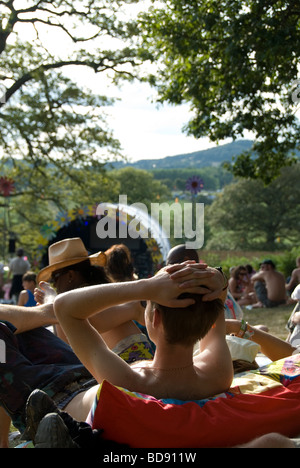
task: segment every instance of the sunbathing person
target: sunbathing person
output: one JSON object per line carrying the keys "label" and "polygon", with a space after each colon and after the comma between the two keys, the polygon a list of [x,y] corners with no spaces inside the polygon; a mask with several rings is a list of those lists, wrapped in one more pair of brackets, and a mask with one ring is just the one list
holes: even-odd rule
{"label": "sunbathing person", "polygon": [[291,276],[288,282],[285,286],[287,291],[292,292],[299,283],[300,285],[300,255],[296,260],[296,267],[292,272]]}
{"label": "sunbathing person", "polygon": [[[225,355],[224,339],[223,314],[219,312],[215,327],[211,329],[200,342],[200,357],[193,358],[189,341],[179,344],[185,334],[178,330],[178,320],[182,320],[181,324],[187,326],[186,313],[191,297],[195,299],[191,292],[203,290],[195,284],[208,285],[217,289],[214,293],[201,299],[203,308],[205,299],[224,296],[223,278],[219,276],[221,272],[216,272],[213,279],[203,277],[200,281],[196,281],[198,275],[195,269],[192,277],[187,273],[198,267],[189,264],[188,268],[175,266],[163,271],[153,279],[124,284],[112,289],[112,285],[105,285],[94,288],[86,288],[82,298],[74,291],[57,298],[55,308],[59,317],[63,317],[61,321],[73,345],[94,374],[99,382],[105,378],[113,383],[138,392],[151,394],[157,398],[172,397],[183,399],[204,398],[215,393],[220,384],[225,388],[230,382],[232,377],[232,366],[227,347]],[[147,306],[146,320],[151,336],[157,344],[157,352],[152,363],[141,363],[130,367],[111,354],[97,333],[85,322],[91,311],[83,312],[78,302],[88,298],[91,309],[95,311],[103,307],[103,301],[109,304],[134,298],[151,299]],[[57,443],[57,434],[68,437],[68,447],[76,446],[70,437],[73,427],[67,429],[63,422],[70,426],[62,414],[52,414],[57,411],[50,402],[48,415],[38,410],[40,423],[37,434],[38,446],[45,447],[63,446],[50,444]],[[268,434],[242,447],[295,447],[294,442],[277,434]],[[92,402],[94,396],[92,391],[86,401],[82,402],[82,395],[78,397],[73,413],[89,401],[86,412]],[[240,332],[241,323],[237,320],[230,331]],[[177,296],[184,289],[191,293],[187,297]],[[171,278],[185,282],[177,284],[170,282]],[[86,342],[81,332],[88,334],[89,338]],[[195,338],[195,322],[193,324],[193,341]],[[160,306],[157,302],[173,307]],[[178,305],[185,306],[176,311]],[[222,359],[215,358],[222,353]],[[98,351],[94,356],[95,346]],[[166,276],[167,271],[172,277]],[[79,420],[84,420],[80,415]]]}
{"label": "sunbathing person", "polygon": [[[25,415],[24,411],[26,400],[31,391],[38,387],[43,388],[52,396],[59,395],[60,407],[64,407],[69,398],[81,391],[95,384],[91,374],[84,368],[68,344],[43,327],[59,324],[53,312],[53,304],[49,303],[30,308],[4,305],[0,305],[0,340],[5,344],[6,354],[6,363],[0,363],[0,410],[0,446],[5,448],[8,444],[8,433],[11,418],[16,428],[23,432],[25,425]],[[51,280],[58,293],[80,288],[89,285],[110,282],[103,268],[105,260],[104,254],[100,253],[93,256],[89,256],[80,238],[62,240],[50,246],[49,251],[49,265],[39,273],[38,280],[46,281]],[[101,331],[106,343],[110,348],[119,353],[130,362],[143,359],[152,359],[153,353],[149,342],[132,321],[132,317],[139,321],[141,315],[140,304],[127,304],[116,307],[123,310],[122,320],[117,323],[111,323],[110,329],[105,329],[101,322]],[[97,315],[90,320],[96,329],[98,328]],[[64,337],[58,330],[59,336]]]}
{"label": "sunbathing person", "polygon": [[232,295],[241,307],[242,306],[253,304],[257,301],[251,282],[246,269],[244,266],[241,265],[233,269],[231,276],[229,280],[229,289]]}
{"label": "sunbathing person", "polygon": [[276,267],[272,260],[267,259],[262,262],[260,269],[260,271],[256,273],[251,277],[251,281],[254,285],[254,287],[258,301],[257,303],[253,305],[254,308],[261,307],[271,308],[283,304],[287,303],[287,298],[285,286],[285,279],[282,273],[276,271]]}
{"label": "sunbathing person", "polygon": [[[185,244],[179,244],[170,249],[167,256],[166,264],[169,265],[180,263],[190,260],[199,263],[199,258],[197,250],[193,249],[187,249]],[[225,309],[225,318],[240,319],[243,317],[243,312],[240,306],[236,301],[230,292],[228,287],[227,292],[227,296],[224,303]]]}
{"label": "sunbathing person", "polygon": [[228,335],[233,334],[241,338],[248,338],[260,345],[262,353],[272,361],[276,361],[294,354],[298,354],[300,347],[292,344],[264,331],[260,327],[252,326],[243,320],[238,320],[226,319],[226,332]]}
{"label": "sunbathing person", "polygon": [[[98,383],[102,383],[104,379],[115,385],[159,397],[172,397],[182,399],[198,399],[205,398],[228,389],[232,381],[233,371],[231,358],[225,338],[225,325],[223,303],[227,287],[223,274],[219,270],[208,268],[204,265],[187,263],[168,267],[152,278],[113,284],[101,285],[68,292],[57,297],[54,304],[55,312],[72,347],[81,361],[90,371]],[[89,324],[89,318],[96,314],[103,317],[103,326],[106,327],[111,319],[106,313],[106,309],[120,303],[147,299],[145,319],[149,335],[156,345],[156,350],[153,360],[128,365],[108,348],[99,333]],[[85,420],[94,401],[98,386],[75,397],[65,410],[70,413],[79,421]],[[200,339],[200,354],[193,359],[194,343]],[[190,294],[182,296],[183,292]]]}
{"label": "sunbathing person", "polygon": [[[217,270],[205,268],[197,263],[170,267],[166,270],[161,270],[154,278],[123,283],[101,285],[67,293],[57,297],[54,304],[55,313],[67,336],[75,353],[100,383],[105,379],[109,380],[112,384],[155,395],[171,392],[179,398],[201,398],[224,390],[231,383],[232,373],[232,365],[225,339],[225,324],[223,312],[223,303],[220,299],[204,301],[199,293],[205,292],[205,288],[194,285],[194,275],[198,273],[203,285],[208,285],[214,280],[221,290],[219,296],[224,299],[226,288],[222,291],[224,284],[224,276]],[[153,361],[130,366],[109,350],[100,335],[89,323],[88,319],[97,313],[101,321],[101,312],[117,304],[138,300],[148,300],[145,312],[145,320],[149,334],[157,347]],[[183,386],[173,386],[173,376],[166,377],[163,370],[174,369],[184,369],[187,375]],[[197,362],[193,362],[193,344],[201,337],[201,353],[197,358]],[[182,291],[199,295],[192,298],[178,298]],[[215,356],[222,352],[222,365],[215,362]],[[183,287],[179,285],[184,277]],[[103,318],[103,324],[110,318]],[[203,299],[210,298],[208,293]],[[206,316],[207,326],[203,323]],[[211,327],[215,322],[215,328]],[[187,272],[187,277],[183,276]]]}

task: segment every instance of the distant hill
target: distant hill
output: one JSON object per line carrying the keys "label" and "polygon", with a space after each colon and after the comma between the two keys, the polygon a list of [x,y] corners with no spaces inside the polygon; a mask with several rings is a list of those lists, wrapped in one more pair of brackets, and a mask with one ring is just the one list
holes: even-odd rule
{"label": "distant hill", "polygon": [[168,156],[160,159],[152,159],[142,160],[132,163],[116,162],[112,163],[113,168],[119,169],[130,166],[139,169],[149,170],[156,169],[167,169],[190,168],[200,168],[212,166],[218,166],[226,161],[231,162],[233,157],[236,156],[244,151],[251,149],[253,142],[250,140],[240,140],[227,144],[218,146],[205,150],[172,156]]}

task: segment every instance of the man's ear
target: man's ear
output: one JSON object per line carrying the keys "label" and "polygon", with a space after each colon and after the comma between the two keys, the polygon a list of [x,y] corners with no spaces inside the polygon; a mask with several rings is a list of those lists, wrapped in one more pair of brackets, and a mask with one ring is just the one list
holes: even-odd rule
{"label": "man's ear", "polygon": [[162,320],[161,314],[159,310],[155,307],[154,306],[153,313],[152,322],[152,326],[155,328],[161,324]]}

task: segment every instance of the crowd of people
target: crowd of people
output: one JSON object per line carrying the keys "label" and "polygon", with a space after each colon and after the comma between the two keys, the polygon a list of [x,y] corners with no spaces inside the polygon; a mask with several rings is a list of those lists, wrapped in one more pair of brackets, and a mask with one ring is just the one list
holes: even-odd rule
{"label": "crowd of people", "polygon": [[[6,359],[0,365],[0,447],[7,447],[10,422],[22,433],[24,439],[32,440],[36,447],[88,447],[103,443],[100,432],[91,429],[91,410],[99,385],[104,379],[117,386],[161,398],[174,398],[183,400],[202,399],[224,392],[230,387],[234,373],[233,361],[226,337],[232,334],[242,337],[248,336],[260,345],[262,353],[273,361],[300,351],[292,340],[283,341],[259,328],[244,322],[240,305],[246,294],[254,305],[258,302],[267,307],[275,307],[284,302],[281,287],[281,275],[270,260],[264,261],[257,273],[240,266],[233,272],[228,282],[221,268],[214,268],[199,262],[197,252],[180,245],[170,250],[165,267],[152,277],[139,279],[134,269],[129,249],[120,243],[105,251],[90,256],[80,238],[72,238],[58,242],[49,246],[49,265],[34,276],[27,271],[22,274],[24,289],[20,294],[16,305],[0,304],[0,340],[5,341]],[[249,447],[272,446],[295,447],[294,442],[277,434],[267,434],[255,441],[245,441]],[[294,271],[289,282],[283,285],[285,294],[300,282],[298,273]],[[297,326],[297,312],[291,320],[293,327]],[[33,294],[35,303],[29,303]]]}
{"label": "crowd of people", "polygon": [[296,267],[289,278],[285,278],[283,274],[276,270],[276,267],[273,261],[269,259],[264,260],[259,267],[259,271],[256,272],[250,264],[237,266],[230,269],[229,290],[239,305],[244,306],[252,306],[249,308],[271,308],[286,304],[293,302],[291,298],[291,293],[300,282],[300,256],[296,260]]}

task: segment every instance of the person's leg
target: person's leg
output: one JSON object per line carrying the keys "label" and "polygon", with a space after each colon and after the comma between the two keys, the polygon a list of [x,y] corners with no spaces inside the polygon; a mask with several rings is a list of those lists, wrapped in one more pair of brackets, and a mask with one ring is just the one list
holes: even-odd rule
{"label": "person's leg", "polygon": [[257,438],[250,442],[236,447],[234,448],[296,448],[296,444],[289,438],[277,433],[269,433]]}
{"label": "person's leg", "polygon": [[[4,345],[5,351],[5,359],[1,360],[0,367],[0,406],[2,406],[12,419],[14,425],[22,432],[25,428],[25,406],[27,398],[32,391],[37,388],[43,389],[49,396],[53,397],[66,387],[69,384],[78,381],[83,378],[87,379],[91,377],[89,373],[82,365],[75,356],[73,357],[68,353],[64,354],[63,350],[67,351],[61,344],[59,339],[54,343],[53,338],[49,336],[50,340],[50,347],[45,339],[44,330],[38,329],[24,334],[14,335],[14,328],[5,323],[0,322],[0,339]],[[39,337],[39,330],[41,330],[41,334]]]}
{"label": "person's leg", "polygon": [[0,407],[0,448],[8,448],[9,446],[9,441],[8,441],[11,419],[2,407]]}
{"label": "person's leg", "polygon": [[258,300],[265,308],[268,301],[267,290],[264,283],[261,281],[256,281],[254,285],[255,292]]}
{"label": "person's leg", "polygon": [[19,348],[23,355],[35,365],[38,364],[54,364],[77,365],[81,363],[68,344],[63,341],[47,329],[43,327],[40,327],[35,329],[15,335],[18,342]]}

